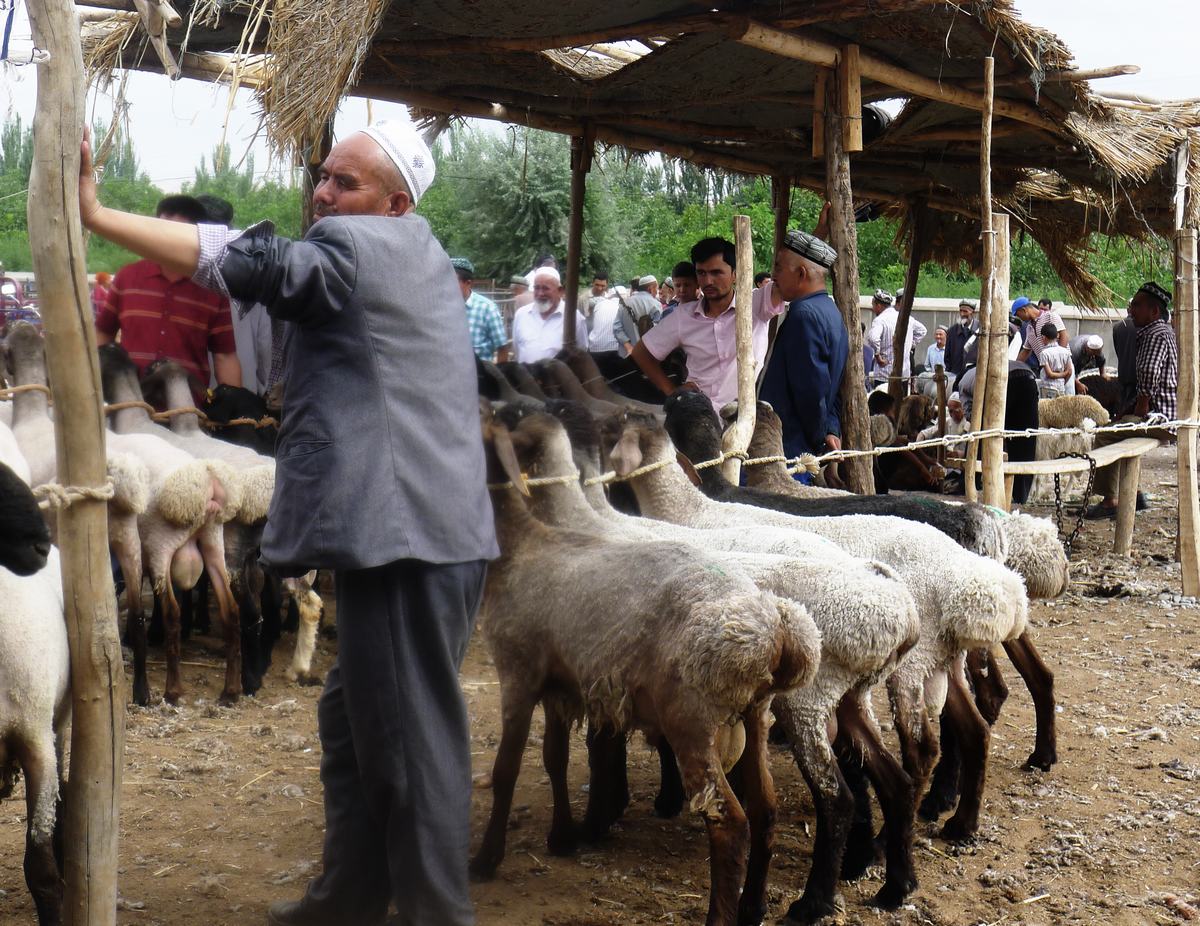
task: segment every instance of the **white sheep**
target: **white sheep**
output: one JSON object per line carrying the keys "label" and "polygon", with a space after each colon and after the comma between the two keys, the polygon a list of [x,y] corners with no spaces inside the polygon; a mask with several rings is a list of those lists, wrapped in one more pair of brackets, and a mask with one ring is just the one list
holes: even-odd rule
{"label": "white sheep", "polygon": [[27,806],[27,835],[24,865],[26,881],[37,910],[39,922],[45,924],[61,922],[62,882],[54,851],[54,834],[60,823],[57,804],[61,790],[63,744],[70,724],[69,656],[58,550],[48,545],[48,534],[30,489],[12,468],[27,470],[14,443],[6,441],[0,449],[0,641],[0,770],[0,799],[11,795],[18,769],[24,774]]}
{"label": "white sheep", "polygon": [[758,527],[769,525],[817,533],[859,556],[880,560],[896,570],[915,600],[921,620],[920,639],[889,681],[905,767],[922,789],[938,752],[929,719],[950,699],[949,717],[964,748],[963,799],[943,830],[945,838],[964,839],[977,829],[990,732],[970,697],[959,654],[965,650],[989,647],[1018,637],[1025,629],[1028,611],[1027,596],[1021,578],[993,560],[965,551],[941,532],[928,525],[881,516],[856,516],[804,518],[771,509],[710,500],[691,484],[674,461],[677,453],[664,429],[650,417],[628,414],[623,432],[610,457],[619,476],[659,462],[663,464],[631,480],[643,515],[695,527]]}
{"label": "white sheep", "polygon": [[[1109,425],[1111,419],[1106,409],[1090,395],[1066,395],[1038,401],[1039,428],[1086,428]],[[1094,438],[1090,433],[1038,435],[1035,460],[1052,460],[1064,453],[1087,453],[1093,448]],[[1054,475],[1039,475],[1034,477],[1028,502],[1032,504],[1045,504],[1054,500]],[[1061,491],[1064,497],[1081,494],[1086,484],[1087,473],[1072,473],[1059,476]]]}
{"label": "white sheep", "polygon": [[[489,876],[503,857],[509,809],[534,706],[541,700],[546,718],[544,754],[554,793],[554,822],[548,843],[554,853],[573,850],[575,837],[566,786],[569,723],[586,715],[597,726],[619,731],[640,729],[652,738],[665,736],[675,750],[693,810],[704,816],[710,834],[711,880],[708,926],[757,921],[765,909],[766,874],[773,831],[774,799],[767,757],[767,718],[772,694],[810,682],[819,662],[819,635],[803,608],[758,589],[745,575],[681,544],[613,542],[591,534],[548,527],[532,517],[515,487],[495,490],[494,507],[502,554],[489,568],[481,622],[501,684],[503,731],[493,773],[493,813],[471,870],[478,876]],[[743,777],[748,801],[745,812],[724,776],[719,731],[740,721],[744,727]],[[490,478],[520,478],[505,429],[485,419]],[[613,573],[631,562],[638,562],[648,578],[638,586],[611,582]],[[747,848],[754,868],[747,871]]]}
{"label": "white sheep", "polygon": [[[859,728],[878,734],[864,696],[872,684],[887,674],[916,639],[919,624],[911,597],[886,566],[856,559],[822,538],[769,528],[748,532],[736,529],[703,531],[621,514],[611,509],[598,485],[592,485],[590,501],[578,482],[550,482],[531,489],[530,510],[543,522],[633,542],[665,541],[691,545],[743,571],[762,589],[803,604],[821,633],[821,660],[813,685],[775,696],[774,707],[811,790],[819,821],[813,864],[803,898],[792,912],[825,915],[834,909],[836,882],[845,844],[853,799],[841,782],[830,748],[827,730],[836,707],[846,733]],[[574,472],[576,460],[586,475],[597,470],[597,461],[589,458],[589,435],[578,433],[592,422],[584,410],[567,403],[549,402],[549,411],[570,421],[576,441],[575,455],[562,426],[544,414],[521,418],[513,435],[520,461],[532,476],[551,476]],[[897,824],[888,831],[895,841],[887,883],[878,900],[893,907],[916,885],[911,863],[912,789],[882,801]],[[877,738],[861,744],[865,748],[895,763]],[[594,786],[589,797],[589,817],[600,789]],[[897,764],[894,771],[901,780],[906,777]],[[898,822],[906,814],[907,826]]]}

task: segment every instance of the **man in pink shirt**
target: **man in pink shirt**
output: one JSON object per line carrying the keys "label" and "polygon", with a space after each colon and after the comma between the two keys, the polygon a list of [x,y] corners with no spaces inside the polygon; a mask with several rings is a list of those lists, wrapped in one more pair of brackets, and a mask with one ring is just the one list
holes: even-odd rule
{"label": "man in pink shirt", "polygon": [[[677,389],[663,371],[661,363],[675,348],[682,348],[687,358],[687,381],[682,388],[698,390],[709,398],[717,410],[737,398],[737,369],[734,300],[735,249],[733,243],[718,237],[702,239],[690,250],[701,295],[698,300],[680,305],[643,336],[629,355],[654,385],[667,396]],[[783,311],[785,304],[769,281],[753,293],[753,345],[756,375],[765,358],[770,319]]]}

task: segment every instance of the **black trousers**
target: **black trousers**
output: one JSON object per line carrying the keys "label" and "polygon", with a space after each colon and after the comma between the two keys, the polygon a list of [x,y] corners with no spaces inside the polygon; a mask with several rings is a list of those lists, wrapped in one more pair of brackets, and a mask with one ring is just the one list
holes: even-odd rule
{"label": "black trousers", "polygon": [[[1004,426],[1006,430],[1020,430],[1037,427],[1039,423],[1038,409],[1039,393],[1036,377],[1031,372],[1010,370],[1008,383]],[[1023,438],[1004,439],[1004,449],[1010,461],[1029,462],[1036,459],[1036,437]],[[1022,504],[1028,499],[1032,486],[1033,476],[1019,475],[1014,478],[1013,491],[1013,504]]]}
{"label": "black trousers", "polygon": [[368,570],[338,572],[336,582],[339,657],[330,672],[318,708],[326,823],[322,873],[309,886],[304,904],[321,917],[346,926],[375,926],[386,918],[389,900],[395,903],[403,926],[469,926],[474,923],[467,877],[471,777],[468,719],[458,677],[482,594],[486,567],[484,561],[439,565],[407,560]]}

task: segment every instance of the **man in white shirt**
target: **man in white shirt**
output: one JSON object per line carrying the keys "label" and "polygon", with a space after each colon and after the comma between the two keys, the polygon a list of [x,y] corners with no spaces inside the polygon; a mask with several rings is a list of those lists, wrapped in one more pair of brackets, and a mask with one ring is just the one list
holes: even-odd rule
{"label": "man in white shirt", "polygon": [[[869,374],[874,383],[887,382],[895,367],[892,352],[895,332],[899,318],[899,313],[890,294],[880,290],[874,294],[872,306],[875,318],[867,333],[866,342],[874,351],[874,368]],[[908,334],[898,375],[906,377],[911,375],[911,353],[916,344],[926,336],[927,328],[919,320],[910,316],[908,327]]]}
{"label": "man in white shirt", "polygon": [[[565,306],[563,300],[563,288],[558,271],[548,266],[534,270],[533,285],[534,301],[518,310],[513,321],[512,339],[516,361],[524,364],[552,358],[563,348],[563,329]],[[586,349],[588,344],[586,320],[577,312],[575,320],[575,344]]]}
{"label": "man in white shirt", "polygon": [[616,322],[620,306],[620,293],[619,289],[595,301],[590,322],[591,329],[588,338],[588,350],[592,353],[617,352],[619,345],[614,333],[614,323]]}

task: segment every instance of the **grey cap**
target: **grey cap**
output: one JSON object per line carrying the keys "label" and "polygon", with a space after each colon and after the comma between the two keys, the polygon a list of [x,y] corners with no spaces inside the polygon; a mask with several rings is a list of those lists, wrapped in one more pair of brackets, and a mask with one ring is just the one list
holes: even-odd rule
{"label": "grey cap", "polygon": [[837,253],[833,248],[821,239],[807,233],[797,230],[789,230],[786,234],[783,242],[784,246],[803,257],[827,269],[837,260]]}

